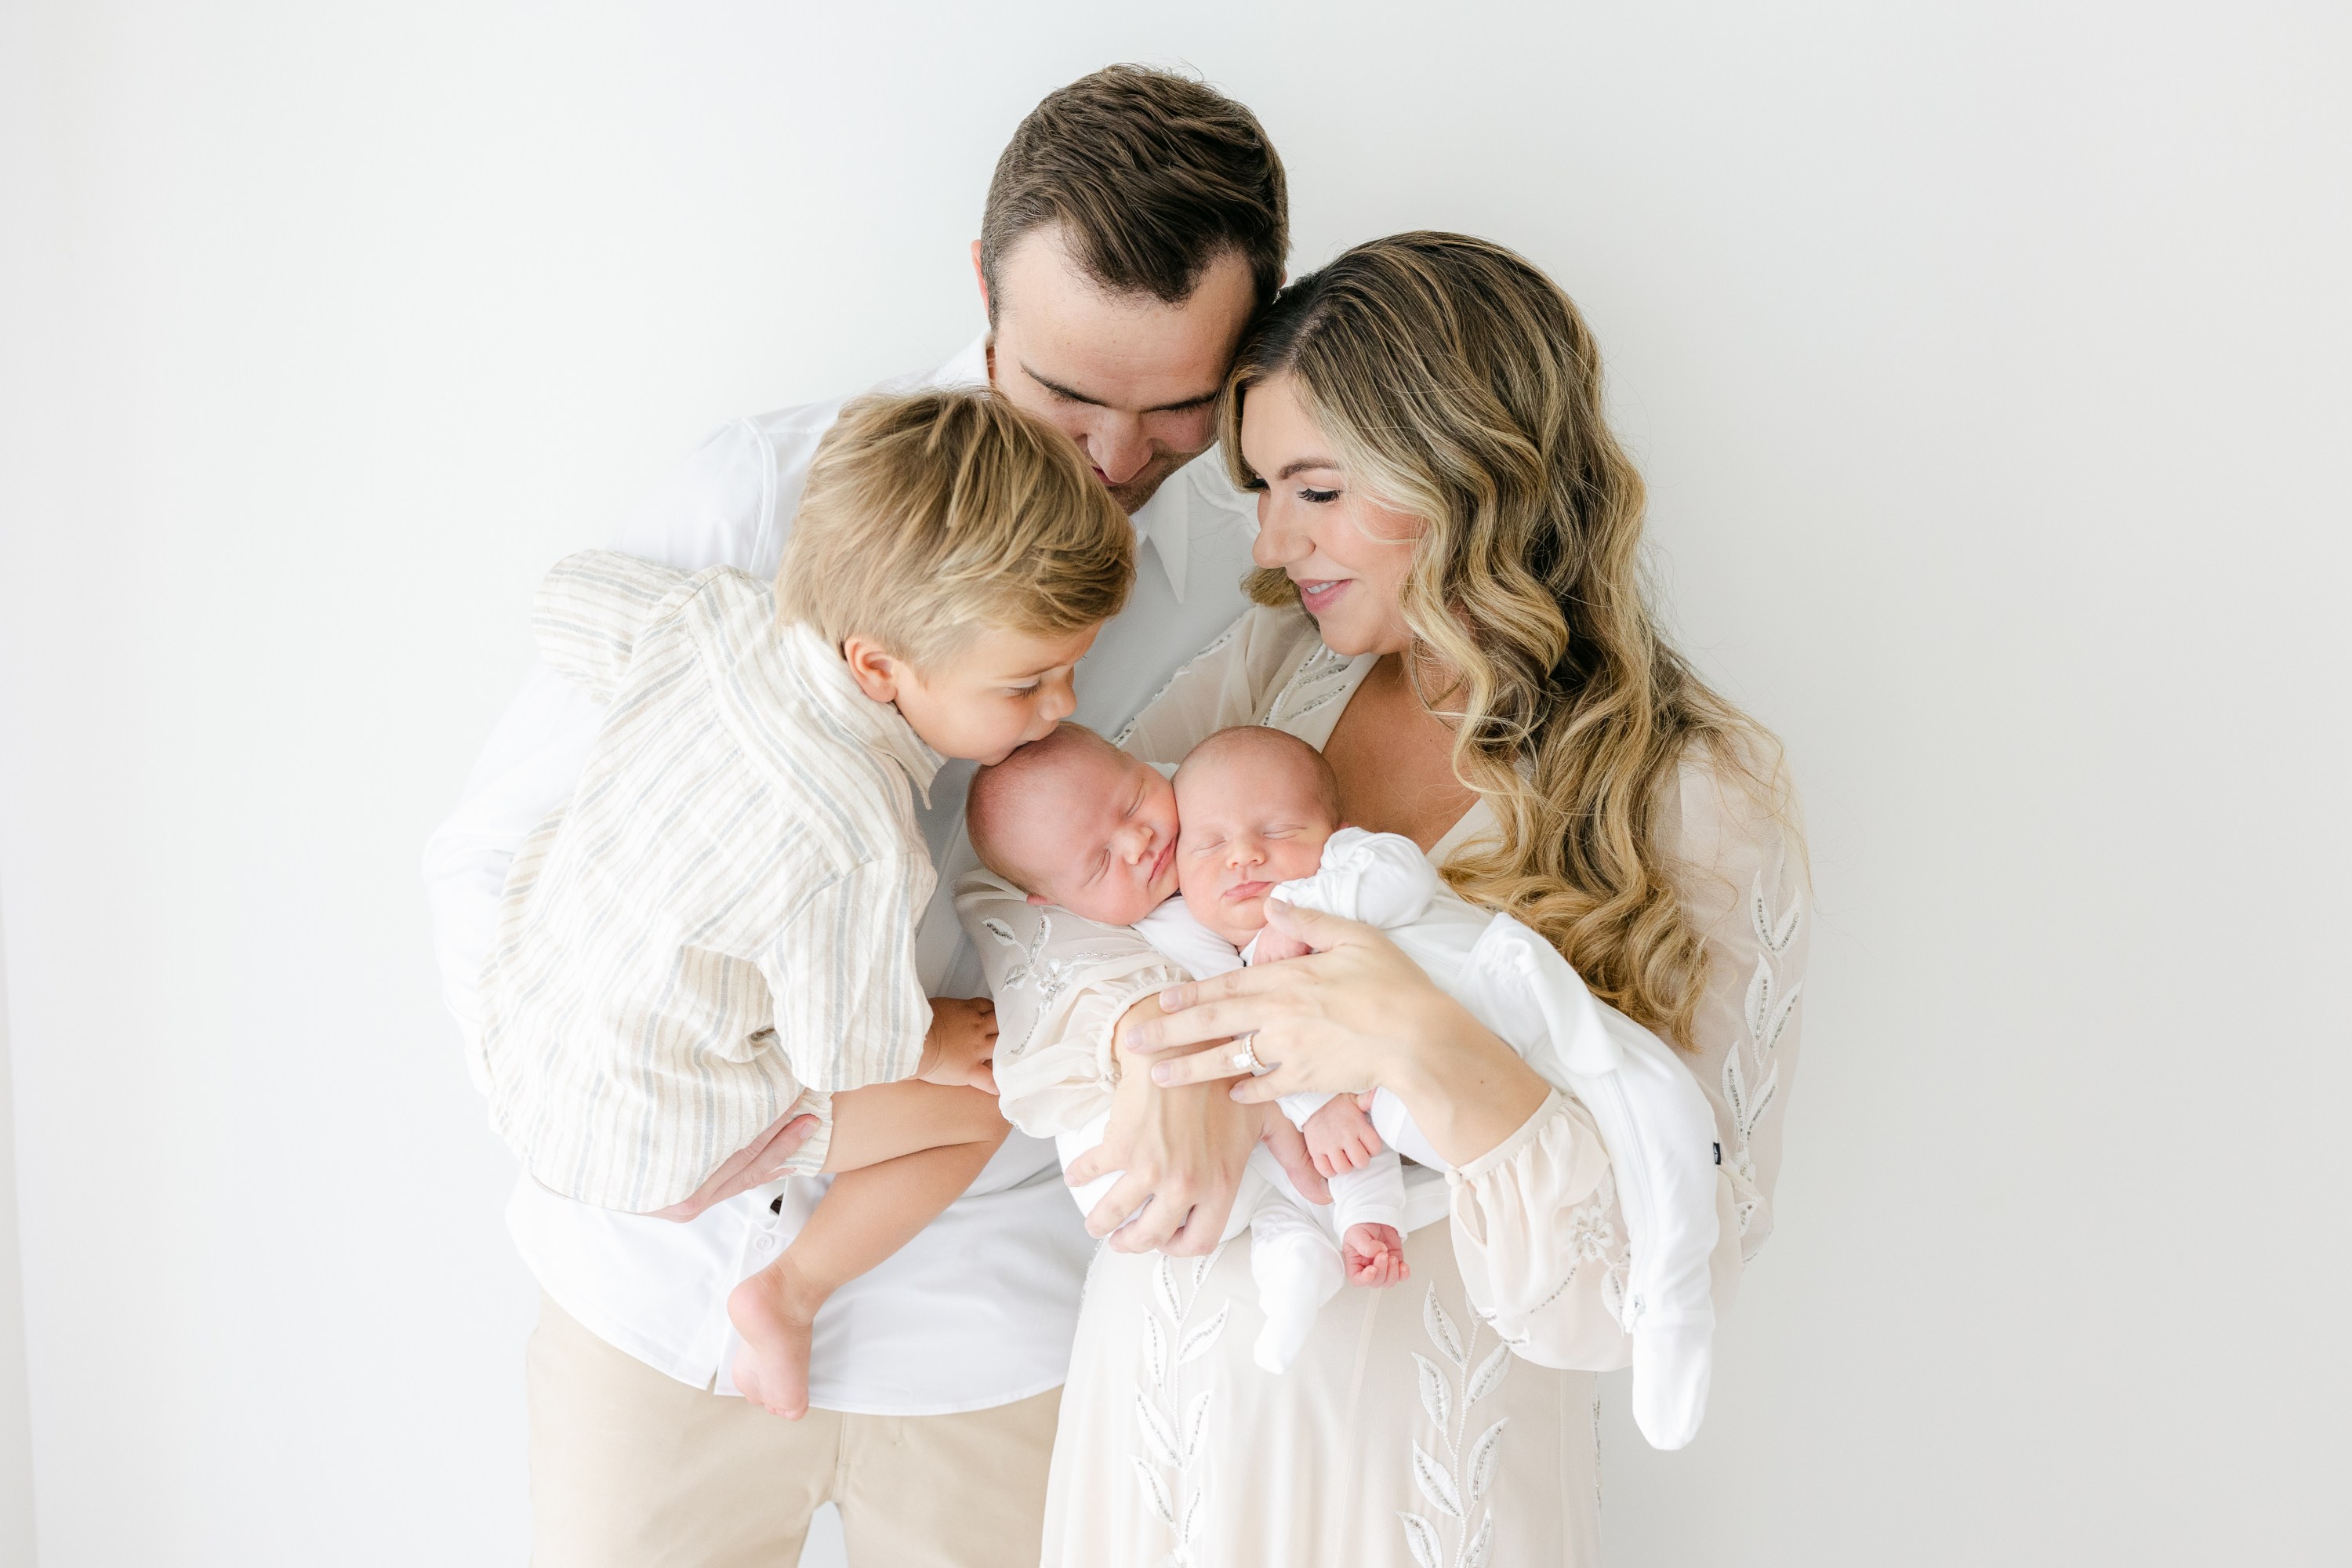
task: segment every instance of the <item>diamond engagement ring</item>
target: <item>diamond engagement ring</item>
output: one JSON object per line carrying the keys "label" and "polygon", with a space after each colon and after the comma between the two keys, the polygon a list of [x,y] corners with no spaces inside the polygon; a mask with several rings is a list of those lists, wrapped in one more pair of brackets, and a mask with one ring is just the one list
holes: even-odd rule
{"label": "diamond engagement ring", "polygon": [[1237,1071],[1256,1075],[1267,1069],[1254,1052],[1254,1034],[1243,1038],[1230,1055],[1230,1065]]}

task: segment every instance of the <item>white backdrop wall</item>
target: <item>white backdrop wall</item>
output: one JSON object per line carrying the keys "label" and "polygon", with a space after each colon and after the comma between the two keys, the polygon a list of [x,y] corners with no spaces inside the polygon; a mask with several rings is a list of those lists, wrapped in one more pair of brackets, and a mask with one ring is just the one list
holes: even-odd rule
{"label": "white backdrop wall", "polygon": [[965,257],[996,149],[1043,91],[1112,58],[1189,63],[1259,110],[1293,174],[1298,269],[1371,234],[1442,226],[1504,238],[1553,270],[1596,323],[1621,422],[1651,477],[1661,583],[1685,646],[1789,742],[1809,803],[1822,920],[1778,1235],[1728,1331],[1709,1428],[1680,1457],[1643,1450],[1611,1393],[1605,1522],[1615,1564],[2318,1562],[2343,1550],[2345,964],[2347,487],[2352,60],[2341,6],[2017,4],[1066,5],[155,4],[20,2],[0,10],[0,868],[40,1562],[47,1565],[520,1564],[525,1552],[520,1351],[535,1303],[499,1219],[510,1166],[467,1087],[428,963],[417,855],[527,659],[526,595],[550,560],[589,542],[723,417],[839,392],[945,357],[980,325]]}

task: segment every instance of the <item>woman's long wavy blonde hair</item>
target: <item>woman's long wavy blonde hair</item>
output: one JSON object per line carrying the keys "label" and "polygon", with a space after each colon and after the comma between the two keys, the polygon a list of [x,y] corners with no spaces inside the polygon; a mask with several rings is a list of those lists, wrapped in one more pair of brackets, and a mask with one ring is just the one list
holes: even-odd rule
{"label": "woman's long wavy blonde hair", "polygon": [[[1659,634],[1644,597],[1641,554],[1645,488],[1603,417],[1601,363],[1591,334],[1569,297],[1538,268],[1507,249],[1470,237],[1423,231],[1367,242],[1286,288],[1251,329],[1232,374],[1221,415],[1223,448],[1240,483],[1255,483],[1240,457],[1240,426],[1250,386],[1282,374],[1353,482],[1423,523],[1400,607],[1429,659],[1459,678],[1435,699],[1454,728],[1454,773],[1493,809],[1502,837],[1490,850],[1456,857],[1444,873],[1465,897],[1512,914],[1549,939],[1605,1001],[1686,1048],[1708,974],[1706,947],[1680,904],[1659,837],[1685,757],[1698,744],[1777,814],[1778,747],[1763,729],[1706,687]],[[1260,604],[1297,603],[1297,587],[1279,571],[1259,571],[1248,586]],[[1406,661],[1417,692],[1431,705],[1422,669]]]}

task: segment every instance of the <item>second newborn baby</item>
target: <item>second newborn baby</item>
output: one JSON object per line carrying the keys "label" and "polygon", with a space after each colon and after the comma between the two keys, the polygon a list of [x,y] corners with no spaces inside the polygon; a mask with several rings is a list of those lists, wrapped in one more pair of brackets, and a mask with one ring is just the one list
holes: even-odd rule
{"label": "second newborn baby", "polygon": [[[975,778],[966,813],[977,853],[1037,904],[1055,904],[1103,924],[1129,925],[1199,978],[1303,952],[1265,929],[1265,903],[1279,885],[1317,877],[1340,821],[1335,782],[1315,749],[1279,731],[1251,727],[1225,731],[1197,746],[1171,781],[1091,731],[1068,723]],[[1301,1198],[1270,1150],[1259,1149],[1226,1234],[1253,1229],[1252,1262],[1267,1322],[1257,1357],[1271,1371],[1286,1367],[1321,1304],[1346,1280],[1381,1288],[1405,1279],[1402,1230],[1403,1190],[1398,1163],[1351,1097],[1289,1097],[1283,1107],[1300,1126],[1317,1169],[1330,1178],[1334,1201],[1328,1219]],[[1065,1163],[1100,1141],[1100,1125],[1063,1136]],[[1104,1177],[1078,1194],[1088,1208],[1116,1180]]]}

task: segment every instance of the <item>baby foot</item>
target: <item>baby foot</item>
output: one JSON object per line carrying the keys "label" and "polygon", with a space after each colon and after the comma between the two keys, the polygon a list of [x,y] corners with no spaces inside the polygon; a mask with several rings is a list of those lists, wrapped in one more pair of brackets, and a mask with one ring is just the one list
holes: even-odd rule
{"label": "baby foot", "polygon": [[789,1250],[776,1263],[739,1283],[728,1300],[728,1315],[743,1342],[733,1364],[733,1379],[744,1397],[786,1420],[799,1420],[808,1409],[808,1372],[814,1317],[822,1301],[795,1270]]}
{"label": "baby foot", "polygon": [[1341,1239],[1342,1259],[1349,1284],[1370,1288],[1388,1288],[1409,1277],[1409,1268],[1404,1258],[1401,1232],[1388,1225],[1360,1224],[1349,1226]]}

